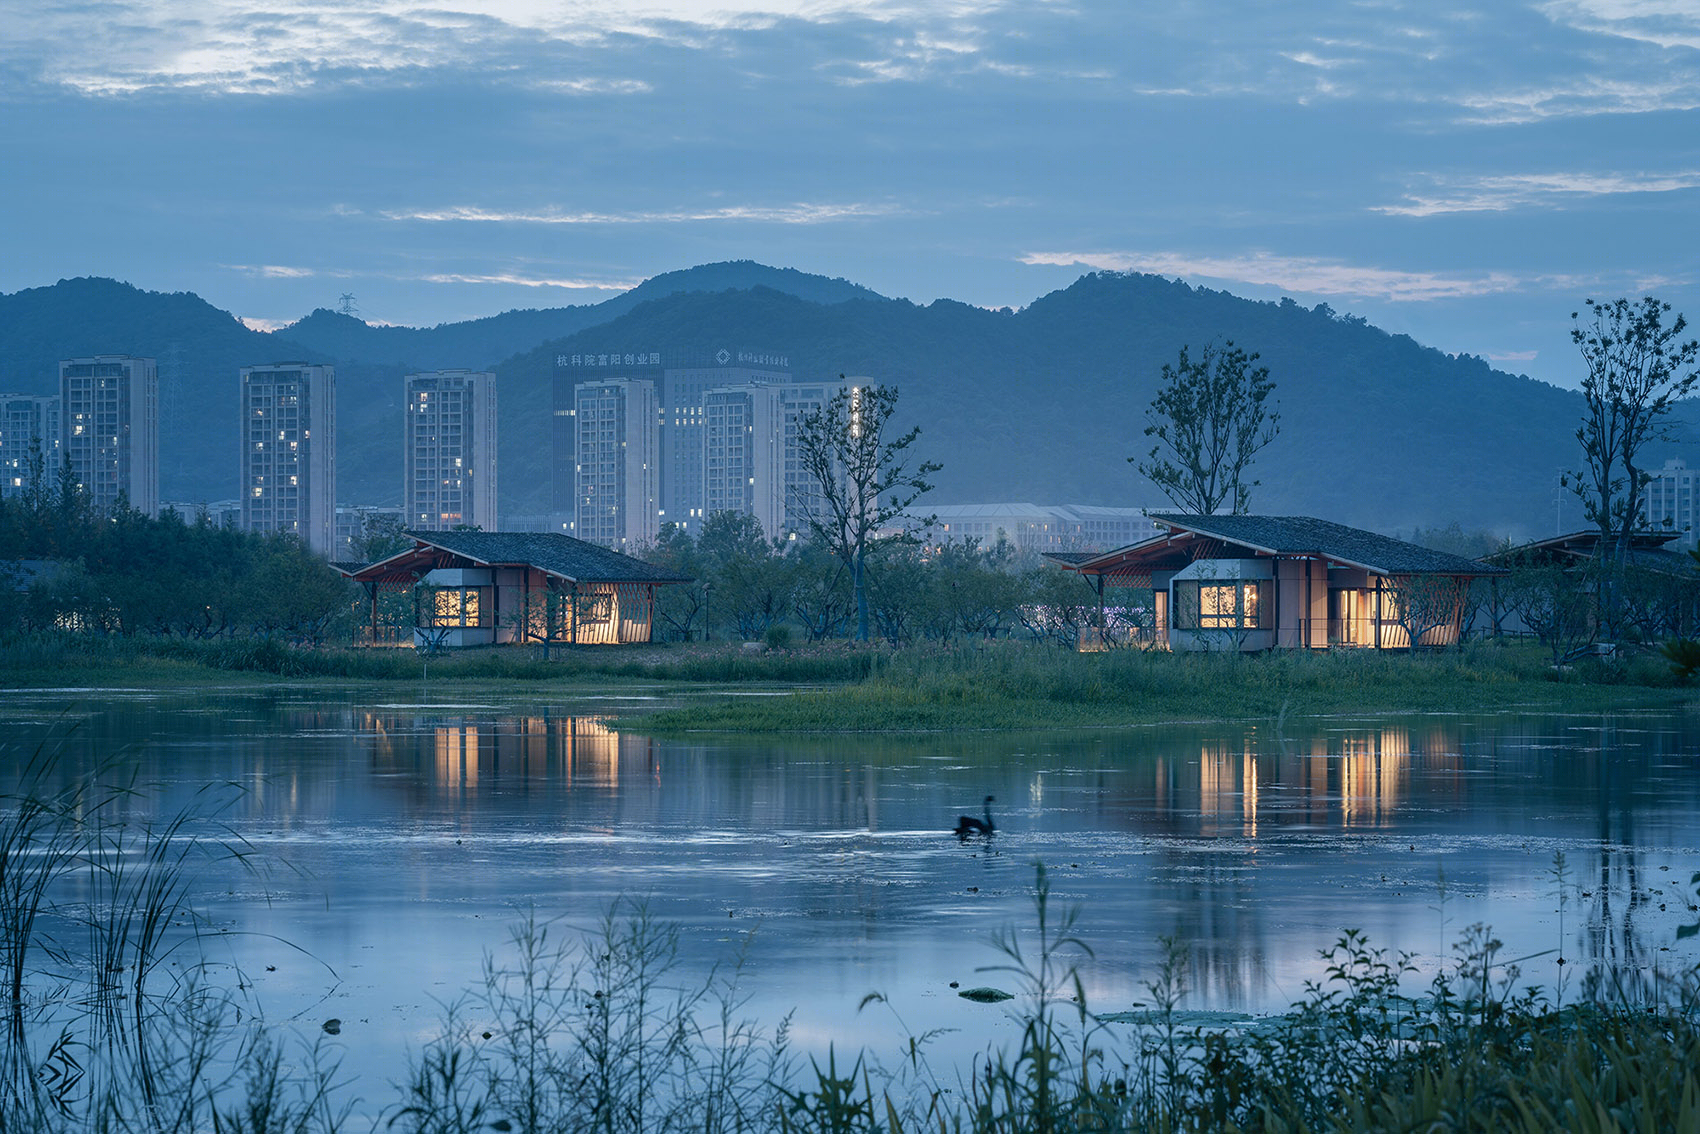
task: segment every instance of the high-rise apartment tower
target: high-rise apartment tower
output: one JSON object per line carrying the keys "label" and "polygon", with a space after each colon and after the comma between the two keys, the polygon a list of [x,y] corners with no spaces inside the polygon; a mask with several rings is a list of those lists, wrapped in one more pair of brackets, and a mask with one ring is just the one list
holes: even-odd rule
{"label": "high-rise apartment tower", "polygon": [[427,530],[447,530],[459,527],[476,527],[488,531],[497,530],[497,395],[495,374],[461,369],[411,374],[406,377],[405,470],[404,506],[406,527]]}
{"label": "high-rise apartment tower", "polygon": [[109,512],[119,500],[150,516],[158,511],[158,461],[159,399],[156,360],[125,355],[102,355],[60,361],[60,384],[62,454],[97,514]]}
{"label": "high-rise apartment tower", "polygon": [[299,362],[283,362],[241,368],[241,526],[247,531],[291,533],[321,555],[332,556],[335,548],[336,467],[335,462],[335,379],[333,367]]}

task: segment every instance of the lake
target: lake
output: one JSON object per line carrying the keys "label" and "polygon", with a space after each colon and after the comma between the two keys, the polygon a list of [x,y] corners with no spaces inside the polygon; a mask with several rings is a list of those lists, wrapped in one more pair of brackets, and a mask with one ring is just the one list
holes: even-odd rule
{"label": "lake", "polygon": [[[1471,923],[1489,923],[1529,982],[1551,984],[1560,948],[1576,975],[1602,962],[1666,972],[1695,963],[1695,940],[1676,942],[1700,864],[1700,727],[1683,712],[1404,717],[1215,723],[1062,733],[660,739],[610,731],[605,721],[664,695],[635,686],[601,697],[528,687],[472,693],[448,686],[0,692],[4,760],[15,770],[39,747],[54,753],[61,780],[110,760],[150,789],[127,804],[131,821],[161,821],[186,807],[216,808],[225,841],[247,855],[196,860],[194,899],[212,972],[241,980],[248,1011],[313,1037],[327,1017],[343,1021],[339,1048],[364,1097],[386,1102],[406,1063],[528,910],[569,935],[592,927],[619,897],[636,898],[679,929],[685,973],[732,961],[747,934],[747,1011],[771,1025],[794,1009],[792,1039],[803,1052],[865,1048],[892,1059],[906,1032],[947,1029],[931,1046],[935,1061],[957,1065],[1016,1034],[1004,1008],[961,1000],[952,985],[1014,987],[991,940],[1002,927],[1029,928],[1036,861],[1048,867],[1056,901],[1080,909],[1079,933],[1096,954],[1080,964],[1090,1007],[1111,1013],[1145,1000],[1168,936],[1189,947],[1189,1009],[1254,1013],[1283,1009],[1324,973],[1317,953],[1350,927],[1432,969]],[[948,829],[992,794],[996,837],[959,842]],[[1555,853],[1566,859],[1562,934]],[[887,1001],[857,1010],[870,991]]]}

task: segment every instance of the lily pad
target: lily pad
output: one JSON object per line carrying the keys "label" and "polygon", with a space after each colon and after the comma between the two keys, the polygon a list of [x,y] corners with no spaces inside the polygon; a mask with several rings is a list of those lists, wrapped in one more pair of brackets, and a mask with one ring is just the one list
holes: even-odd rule
{"label": "lily pad", "polygon": [[959,997],[980,1003],[995,1003],[1013,999],[1013,994],[1003,990],[989,987],[981,987],[962,990],[957,993]]}

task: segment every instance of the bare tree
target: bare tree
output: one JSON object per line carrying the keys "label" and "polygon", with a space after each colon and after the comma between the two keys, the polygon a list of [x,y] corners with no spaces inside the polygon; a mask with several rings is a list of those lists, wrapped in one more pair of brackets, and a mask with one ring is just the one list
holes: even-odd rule
{"label": "bare tree", "polygon": [[1230,340],[1207,344],[1195,362],[1183,345],[1177,365],[1163,364],[1162,385],[1148,410],[1144,436],[1157,438],[1146,460],[1127,458],[1181,510],[1200,515],[1214,514],[1227,503],[1235,514],[1247,512],[1250,489],[1261,483],[1244,477],[1256,453],[1273,441],[1278,432],[1279,415],[1265,404],[1274,387],[1267,367],[1251,367],[1260,355],[1243,351]]}
{"label": "bare tree", "polygon": [[857,639],[869,639],[869,614],[865,580],[866,554],[885,538],[879,534],[905,517],[908,508],[933,486],[925,479],[943,466],[919,460],[911,447],[920,434],[919,426],[889,440],[885,435],[898,395],[895,386],[841,387],[823,406],[802,416],[798,430],[798,457],[819,493],[802,495],[796,503],[813,534],[850,572],[857,613]]}
{"label": "bare tree", "polygon": [[1383,595],[1390,600],[1384,612],[1385,619],[1403,630],[1409,647],[1413,651],[1461,642],[1463,614],[1468,603],[1472,579],[1439,574],[1408,574],[1392,576],[1385,580]]}
{"label": "bare tree", "polygon": [[1588,369],[1580,388],[1585,400],[1584,418],[1575,435],[1582,448],[1584,468],[1568,473],[1565,478],[1581,501],[1588,520],[1601,530],[1601,546],[1617,564],[1622,562],[1642,507],[1642,494],[1648,479],[1638,461],[1646,443],[1667,438],[1674,405],[1692,391],[1700,376],[1695,366],[1700,343],[1680,341],[1687,322],[1680,313],[1666,326],[1672,307],[1649,295],[1636,304],[1621,298],[1608,304],[1586,300],[1587,317],[1573,311],[1572,341],[1578,346]]}

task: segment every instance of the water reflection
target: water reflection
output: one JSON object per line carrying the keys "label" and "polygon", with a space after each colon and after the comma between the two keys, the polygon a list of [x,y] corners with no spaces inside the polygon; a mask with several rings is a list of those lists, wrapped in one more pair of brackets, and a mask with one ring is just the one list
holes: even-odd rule
{"label": "water reflection", "polygon": [[492,718],[367,711],[352,723],[375,774],[411,773],[410,783],[421,787],[476,792],[482,784],[501,787],[516,781],[548,782],[562,786],[614,789],[636,777],[653,777],[658,774],[655,742],[643,737],[615,732],[601,717],[535,715]]}
{"label": "water reflection", "polygon": [[[1192,1007],[1281,1008],[1323,971],[1316,953],[1349,926],[1432,967],[1471,922],[1490,922],[1512,956],[1554,951],[1524,965],[1529,978],[1551,984],[1561,948],[1576,982],[1608,965],[1630,965],[1642,980],[1692,961],[1692,942],[1674,945],[1674,925],[1691,920],[1681,889],[1700,854],[1700,733],[1687,715],[1420,717],[1251,724],[1218,723],[1077,733],[661,740],[610,729],[607,707],[529,690],[504,700],[277,689],[202,692],[65,705],[41,694],[0,696],[0,731],[12,769],[44,742],[61,782],[116,756],[136,782],[161,786],[127,801],[132,818],[167,816],[215,783],[237,792],[222,820],[261,857],[280,864],[265,883],[209,873],[202,901],[220,923],[292,941],[342,979],[328,994],[318,968],[293,971],[274,954],[251,958],[274,1012],[330,994],[342,1019],[376,1021],[371,1049],[392,1054],[475,974],[521,908],[587,925],[619,894],[647,895],[656,914],[679,924],[692,964],[723,960],[739,934],[756,929],[750,969],[756,1011],[771,1020],[798,1006],[797,1033],[850,1043],[873,1025],[854,1011],[867,991],[887,993],[914,1029],[955,1028],[970,1055],[998,1025],[948,992],[950,980],[985,984],[993,930],[1026,922],[1034,859],[1050,866],[1058,900],[1082,906],[1081,929],[1098,954],[1086,976],[1093,1005],[1112,1011],[1144,999],[1167,934],[1191,948]],[[997,838],[963,845],[946,832],[987,793],[996,796]],[[1566,856],[1567,887],[1553,875],[1558,852]]]}

